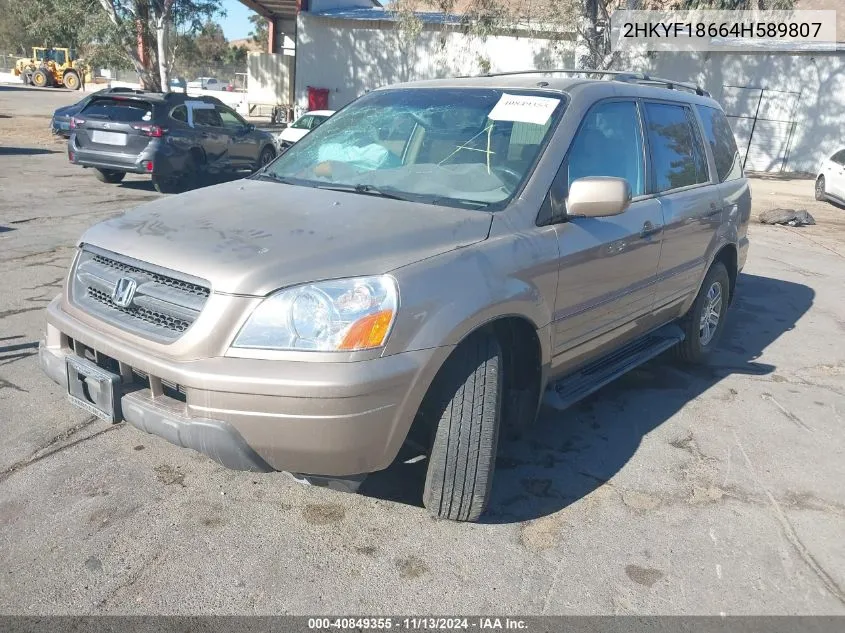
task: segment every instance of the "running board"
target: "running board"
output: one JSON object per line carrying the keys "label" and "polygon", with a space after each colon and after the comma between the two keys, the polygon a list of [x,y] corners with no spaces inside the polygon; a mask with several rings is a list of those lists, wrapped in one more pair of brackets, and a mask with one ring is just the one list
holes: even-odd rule
{"label": "running board", "polygon": [[543,403],[555,409],[565,409],[631,370],[653,358],[674,345],[684,340],[685,336],[681,328],[674,324],[670,324],[628,344],[596,361],[590,363],[574,373],[552,384],[547,388]]}

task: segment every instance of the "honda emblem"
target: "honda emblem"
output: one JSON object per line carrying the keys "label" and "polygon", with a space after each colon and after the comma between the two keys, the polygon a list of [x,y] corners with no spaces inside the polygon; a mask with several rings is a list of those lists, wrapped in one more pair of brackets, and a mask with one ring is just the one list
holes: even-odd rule
{"label": "honda emblem", "polygon": [[119,307],[125,308],[131,305],[137,286],[137,282],[133,279],[129,277],[121,277],[117,282],[111,296],[113,303]]}

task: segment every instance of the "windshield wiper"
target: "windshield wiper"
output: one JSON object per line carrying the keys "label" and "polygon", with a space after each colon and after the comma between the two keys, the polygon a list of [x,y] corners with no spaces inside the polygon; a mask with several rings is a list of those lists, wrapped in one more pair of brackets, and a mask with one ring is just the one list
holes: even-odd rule
{"label": "windshield wiper", "polygon": [[365,184],[348,185],[342,184],[333,184],[331,185],[317,185],[316,187],[320,189],[356,193],[366,195],[371,195],[391,199],[405,201],[410,201],[411,199],[388,191],[382,190],[373,185]]}
{"label": "windshield wiper", "polygon": [[253,174],[255,178],[271,180],[275,182],[286,184],[292,184],[292,181],[286,177],[280,176],[273,172],[264,169]]}

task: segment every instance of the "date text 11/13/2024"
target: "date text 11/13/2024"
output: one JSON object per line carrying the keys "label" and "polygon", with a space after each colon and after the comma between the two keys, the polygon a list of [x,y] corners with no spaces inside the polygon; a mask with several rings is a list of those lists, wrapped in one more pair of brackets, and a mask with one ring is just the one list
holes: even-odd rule
{"label": "date text 11/13/2024", "polygon": [[423,631],[442,630],[527,630],[527,623],[523,619],[504,617],[452,617],[340,617],[338,618],[308,618],[308,630],[320,631],[343,630],[388,630],[392,629],[403,630],[419,630]]}

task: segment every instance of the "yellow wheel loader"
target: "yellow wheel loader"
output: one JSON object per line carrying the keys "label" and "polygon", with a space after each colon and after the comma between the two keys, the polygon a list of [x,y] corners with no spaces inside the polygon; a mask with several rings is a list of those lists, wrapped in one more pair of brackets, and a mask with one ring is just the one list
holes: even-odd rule
{"label": "yellow wheel loader", "polygon": [[80,60],[76,58],[75,52],[68,48],[57,48],[33,47],[33,53],[31,58],[22,58],[17,60],[14,70],[14,75],[22,77],[24,84],[40,87],[56,86],[76,90],[81,87],[84,68]]}

